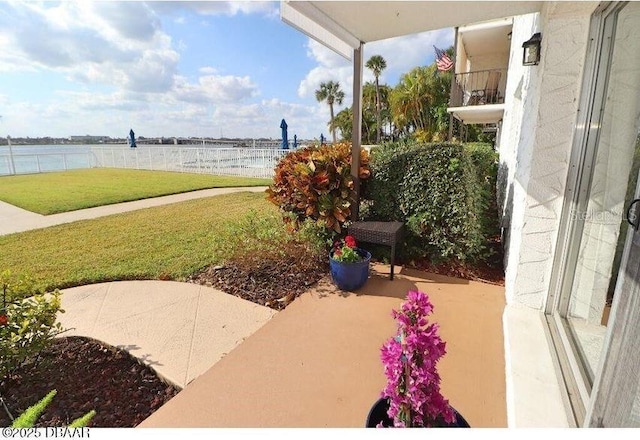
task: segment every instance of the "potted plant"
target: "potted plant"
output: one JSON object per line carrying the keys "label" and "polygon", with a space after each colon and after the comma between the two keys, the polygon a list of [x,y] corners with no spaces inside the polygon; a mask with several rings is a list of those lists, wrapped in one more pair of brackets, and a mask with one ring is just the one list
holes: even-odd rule
{"label": "potted plant", "polygon": [[371,255],[368,251],[358,248],[355,237],[348,235],[346,237],[335,242],[329,254],[331,276],[334,282],[341,290],[352,291],[362,287],[366,282],[368,278]]}
{"label": "potted plant", "polygon": [[429,324],[427,317],[432,312],[433,307],[426,293],[418,291],[409,291],[406,299],[399,310],[393,310],[392,315],[397,322],[398,328],[397,334],[386,342],[381,349],[381,357],[387,382],[379,400],[373,406],[367,419],[367,427],[469,427],[468,423],[449,403],[440,393],[440,377],[437,370],[437,362],[446,353],[445,344],[438,334],[438,325],[434,323]]}

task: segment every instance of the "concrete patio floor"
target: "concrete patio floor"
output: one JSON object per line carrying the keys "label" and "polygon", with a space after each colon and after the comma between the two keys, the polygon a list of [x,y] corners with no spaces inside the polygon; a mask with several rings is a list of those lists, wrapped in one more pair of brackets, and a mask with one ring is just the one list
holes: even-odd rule
{"label": "concrete patio floor", "polygon": [[403,269],[392,282],[388,280],[389,266],[375,265],[373,274],[365,286],[356,293],[338,292],[327,280],[307,292],[278,314],[141,424],[140,427],[363,427],[369,409],[379,396],[385,381],[379,356],[381,345],[395,333],[395,324],[390,314],[392,309],[398,307],[408,290],[418,289],[428,293],[435,308],[432,320],[440,324],[441,335],[447,344],[447,353],[439,364],[443,394],[473,427],[507,427],[504,350],[502,316],[505,305],[503,287]]}

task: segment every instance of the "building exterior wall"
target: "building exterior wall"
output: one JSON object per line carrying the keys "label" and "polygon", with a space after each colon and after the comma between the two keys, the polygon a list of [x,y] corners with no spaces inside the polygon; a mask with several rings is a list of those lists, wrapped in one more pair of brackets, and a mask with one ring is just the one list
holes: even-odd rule
{"label": "building exterior wall", "polygon": [[539,29],[539,13],[514,17],[508,75],[505,93],[505,107],[499,143],[500,163],[498,179],[498,197],[502,212],[503,243],[505,251],[505,281],[508,299],[512,297],[521,240],[524,205],[530,169],[531,135],[532,126],[523,127],[524,121],[532,119],[535,114],[532,107],[537,104],[536,93],[539,81],[539,71],[522,65],[522,51],[521,44]]}
{"label": "building exterior wall", "polygon": [[461,35],[457,36],[455,63],[455,73],[460,73],[467,72],[469,68],[469,64],[466,52]]}
{"label": "building exterior wall", "polygon": [[[577,116],[583,69],[586,58],[590,18],[598,3],[566,2],[545,3],[540,13],[517,17],[514,21],[505,106],[500,144],[499,196],[504,215],[503,232],[506,255],[505,285],[507,305],[504,316],[507,390],[508,423],[510,427],[563,427],[572,425],[560,376],[547,335],[543,312],[548,292]],[[542,33],[541,61],[538,66],[522,66],[522,44],[536,32]]]}
{"label": "building exterior wall", "polygon": [[[507,303],[516,302],[538,310],[542,310],[548,290],[576,120],[582,75],[588,40],[590,17],[597,4],[592,2],[556,2],[545,4],[539,18],[539,24],[532,24],[530,20],[514,21],[509,77],[509,84],[519,83],[513,96],[508,96],[501,144],[504,167],[508,167],[506,186],[505,212],[510,212],[509,236],[506,278]],[[542,57],[539,66],[521,67],[522,47],[522,31],[529,38],[534,31],[542,32]],[[519,74],[520,78],[512,78],[512,70]],[[508,201],[510,189],[513,191],[512,202]]]}

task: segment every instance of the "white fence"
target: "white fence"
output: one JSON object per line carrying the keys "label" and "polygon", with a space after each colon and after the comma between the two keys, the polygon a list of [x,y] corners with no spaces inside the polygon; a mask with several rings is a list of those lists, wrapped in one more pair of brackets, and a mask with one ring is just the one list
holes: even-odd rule
{"label": "white fence", "polygon": [[278,162],[290,150],[272,149],[229,148],[184,147],[168,146],[140,146],[136,148],[130,148],[101,146],[91,148],[97,167],[125,168],[184,172],[251,177],[260,177],[269,178],[273,176],[274,169]]}
{"label": "white fence", "polygon": [[85,151],[71,152],[40,152],[36,153],[28,152],[0,152],[0,175],[29,174],[76,169],[89,168],[96,167],[93,155],[89,152]]}
{"label": "white fence", "polygon": [[216,148],[180,146],[144,146],[133,148],[122,146],[92,146],[77,152],[52,153],[0,153],[0,175],[36,173],[71,169],[100,167],[185,172],[218,175],[271,178],[278,161],[290,151],[274,148],[264,149],[242,148]]}

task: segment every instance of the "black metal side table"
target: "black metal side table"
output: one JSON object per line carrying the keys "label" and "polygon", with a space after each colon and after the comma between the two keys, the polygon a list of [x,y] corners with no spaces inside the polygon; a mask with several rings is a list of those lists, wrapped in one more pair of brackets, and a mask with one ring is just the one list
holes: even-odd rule
{"label": "black metal side table", "polygon": [[390,266],[391,264],[390,280],[393,280],[394,272],[395,252],[397,244],[401,243],[403,222],[384,222],[366,221],[362,222],[358,221],[348,227],[348,234],[360,241],[375,244],[387,245],[391,247],[391,255]]}

